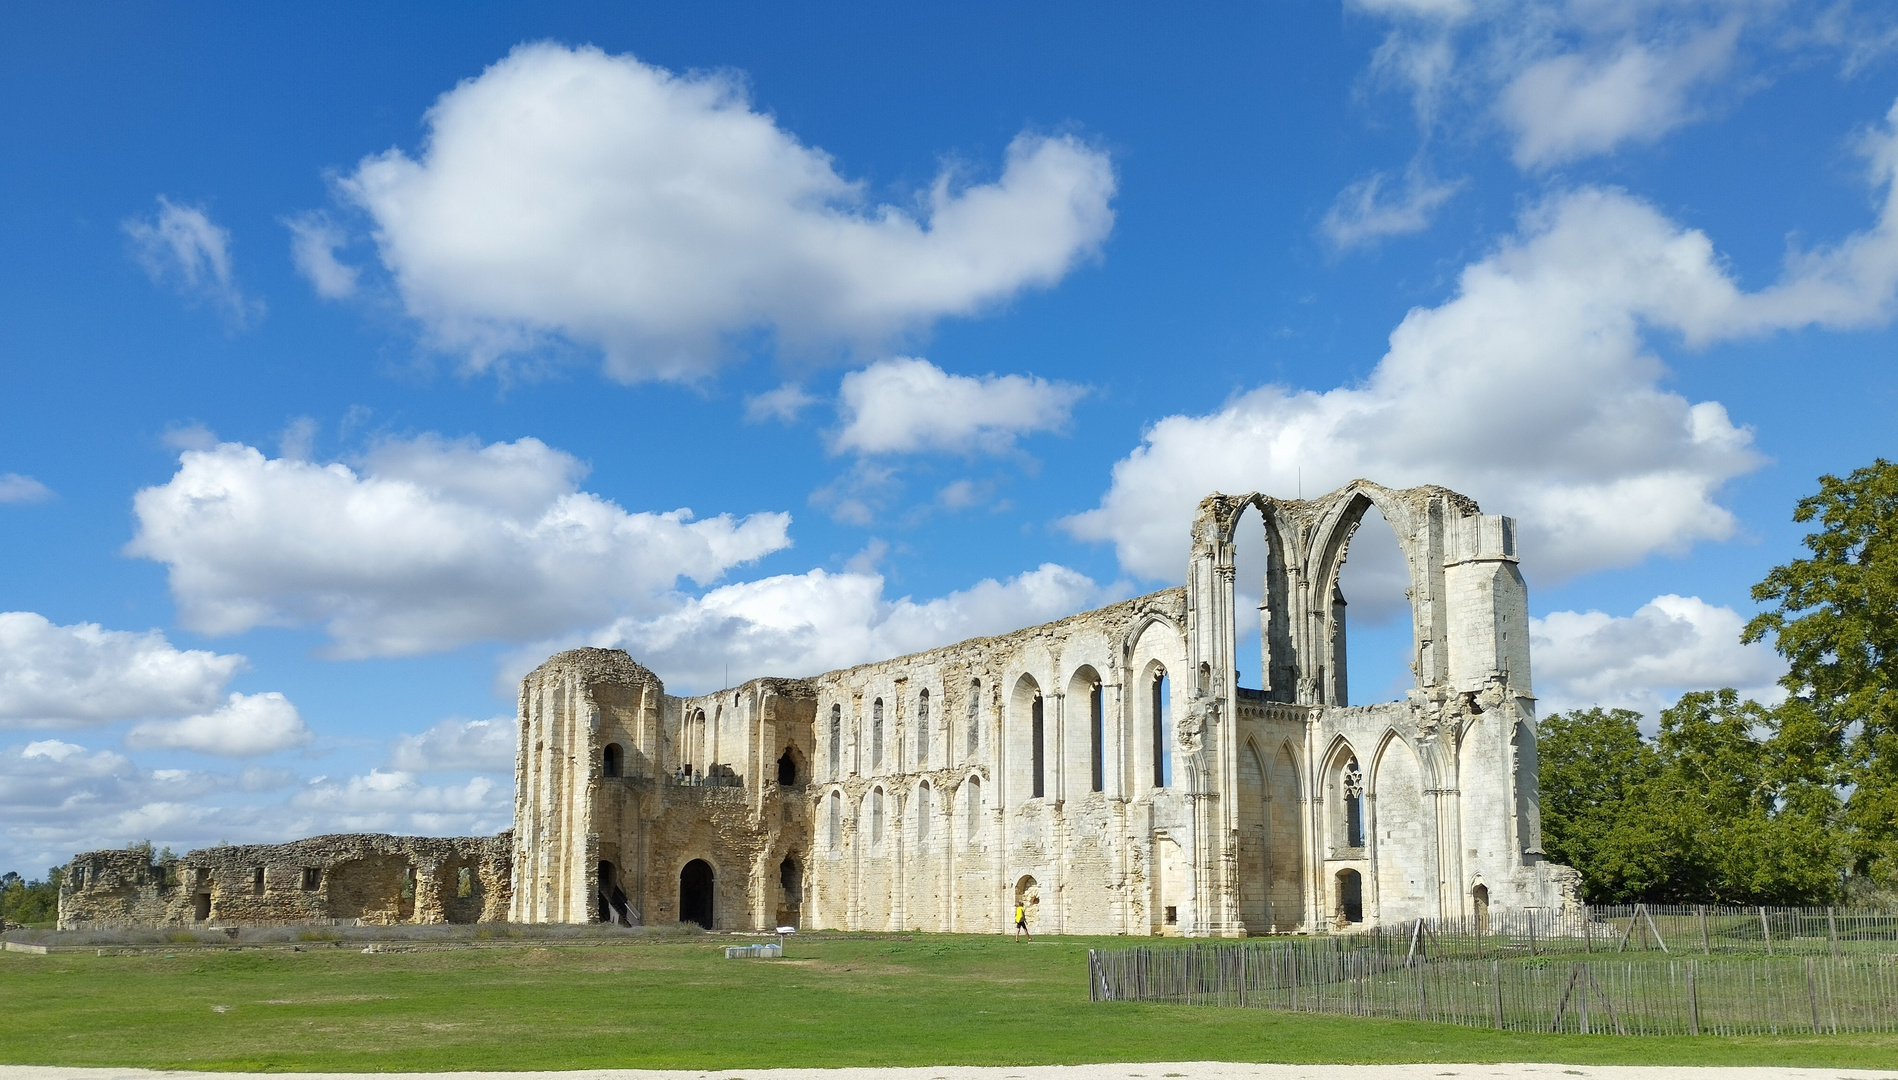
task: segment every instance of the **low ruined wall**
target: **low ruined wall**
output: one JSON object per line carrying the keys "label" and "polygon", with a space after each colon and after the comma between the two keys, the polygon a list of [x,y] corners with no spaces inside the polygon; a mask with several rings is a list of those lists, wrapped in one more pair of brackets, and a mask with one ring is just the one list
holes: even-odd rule
{"label": "low ruined wall", "polygon": [[90,929],[262,925],[320,922],[409,923],[465,923],[506,920],[511,893],[512,833],[466,838],[399,837],[376,834],[330,834],[278,845],[226,845],[193,851],[171,862],[154,862],[148,850],[105,850],[78,854],[67,867],[60,892],[59,929]]}

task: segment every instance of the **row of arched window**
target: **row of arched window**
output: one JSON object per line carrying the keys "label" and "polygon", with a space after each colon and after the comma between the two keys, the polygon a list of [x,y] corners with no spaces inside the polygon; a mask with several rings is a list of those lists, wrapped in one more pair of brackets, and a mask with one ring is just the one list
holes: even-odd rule
{"label": "row of arched window", "polygon": [[[984,831],[984,806],[981,779],[972,775],[961,784],[960,807],[965,842],[972,843],[979,841]],[[917,785],[913,798],[915,821],[913,840],[920,845],[930,844],[934,838],[936,811],[934,790],[927,781]],[[887,833],[886,801],[893,801],[894,795],[886,796],[885,787],[877,784],[865,797],[869,819],[868,844],[874,847],[883,843]],[[826,800],[828,845],[833,851],[841,848],[845,808],[841,790],[832,790]],[[852,807],[853,812],[863,812],[864,806]]]}
{"label": "row of arched window", "polygon": [[[926,687],[918,693],[913,721],[913,756],[908,759],[920,770],[928,768],[932,759],[932,743],[938,732],[932,725],[931,694]],[[874,771],[883,770],[886,743],[885,700],[879,697],[872,701],[868,736],[869,768]],[[834,779],[845,772],[843,754],[843,714],[841,704],[832,704],[828,724],[828,758],[830,774]],[[966,720],[966,755],[973,758],[978,752],[981,744],[979,716],[980,680],[973,680],[970,687]],[[892,747],[899,760],[899,772],[902,747]]]}
{"label": "row of arched window", "polygon": [[[1170,689],[1165,668],[1153,663],[1148,674],[1147,743],[1152,786],[1165,787],[1172,785],[1170,745]],[[1090,792],[1105,791],[1107,772],[1107,750],[1104,687],[1091,668],[1082,669],[1087,681]],[[1049,785],[1048,738],[1044,700],[1032,677],[1024,676],[1023,681],[1029,692],[1032,798],[1046,797]],[[929,689],[918,693],[914,726],[914,764],[919,770],[929,767],[932,735]],[[880,696],[871,702],[868,738],[869,769],[883,771],[886,745],[885,702]],[[844,758],[844,717],[841,703],[832,704],[828,720],[828,750],[829,776],[839,778],[847,771]],[[973,758],[979,751],[981,743],[980,706],[981,681],[972,680],[967,701],[966,724],[966,757]]]}

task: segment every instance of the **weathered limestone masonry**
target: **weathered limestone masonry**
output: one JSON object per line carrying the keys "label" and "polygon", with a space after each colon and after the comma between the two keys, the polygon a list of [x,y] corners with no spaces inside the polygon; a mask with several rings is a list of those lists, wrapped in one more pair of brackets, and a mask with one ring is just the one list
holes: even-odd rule
{"label": "weathered limestone masonry", "polygon": [[[1214,494],[1200,504],[1185,585],[1033,628],[803,679],[760,679],[698,698],[668,696],[659,678],[618,651],[583,649],[555,655],[521,683],[512,921],[700,922],[707,926],[1002,931],[1019,901],[1042,932],[1220,935],[1351,928],[1423,917],[1485,919],[1492,909],[1558,908],[1576,902],[1578,875],[1541,857],[1526,590],[1515,561],[1514,524],[1441,487],[1394,490],[1360,480],[1313,501]],[[1347,702],[1345,602],[1337,584],[1353,532],[1373,506],[1394,529],[1409,568],[1415,684],[1402,701],[1353,707]],[[1236,685],[1235,541],[1243,519],[1263,531],[1268,560],[1259,610],[1262,688]]]}
{"label": "weathered limestone masonry", "polygon": [[58,929],[79,929],[269,925],[300,923],[467,923],[505,920],[511,896],[512,839],[506,832],[490,838],[432,838],[336,833],[279,845],[227,845],[193,851],[173,862],[155,862],[148,850],[106,850],[78,854],[66,868],[60,894]]}

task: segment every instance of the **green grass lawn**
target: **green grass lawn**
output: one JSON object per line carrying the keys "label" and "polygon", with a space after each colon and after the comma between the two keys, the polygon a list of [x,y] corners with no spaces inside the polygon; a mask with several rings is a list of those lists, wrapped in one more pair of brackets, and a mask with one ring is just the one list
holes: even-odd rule
{"label": "green grass lawn", "polygon": [[356,950],[178,952],[130,956],[0,954],[0,1063],[43,1065],[346,1071],[560,1069],[619,1067],[722,1068],[971,1064],[1007,1065],[1204,1059],[1273,1062],[1551,1061],[1589,1063],[1898,1067],[1898,1036],[1739,1038],[1536,1037],[1413,1022],[1279,1014],[1265,1011],[1087,1001],[1085,956],[1088,945],[1125,946],[1127,939],[1058,939],[1018,945],[997,936],[794,937],[784,961],[722,959],[726,938],[671,939],[603,947],[562,946],[366,955]]}

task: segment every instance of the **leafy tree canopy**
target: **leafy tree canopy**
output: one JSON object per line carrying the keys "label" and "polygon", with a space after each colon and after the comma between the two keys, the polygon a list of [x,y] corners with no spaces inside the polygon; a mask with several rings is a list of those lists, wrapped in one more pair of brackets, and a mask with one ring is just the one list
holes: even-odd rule
{"label": "leafy tree canopy", "polygon": [[1790,667],[1782,683],[1793,696],[1800,752],[1817,765],[1836,768],[1835,781],[1846,794],[1844,813],[1855,871],[1888,886],[1898,882],[1898,465],[1882,458],[1842,479],[1829,475],[1820,478],[1820,492],[1797,503],[1794,521],[1822,525],[1802,541],[1811,555],[1774,569],[1752,590],[1754,600],[1778,604],[1749,622],[1742,639],[1750,643],[1770,636]]}

